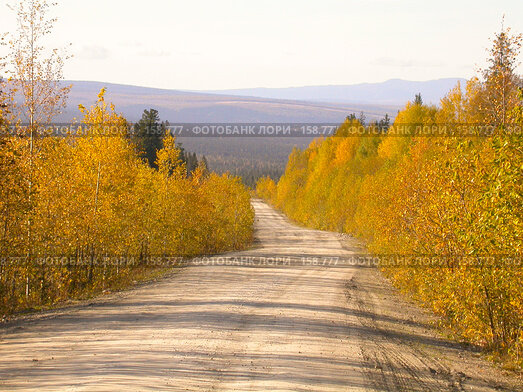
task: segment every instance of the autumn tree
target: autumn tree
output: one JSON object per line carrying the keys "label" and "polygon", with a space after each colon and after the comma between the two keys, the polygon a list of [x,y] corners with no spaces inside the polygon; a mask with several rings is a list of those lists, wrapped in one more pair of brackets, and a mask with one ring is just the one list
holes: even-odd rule
{"label": "autumn tree", "polygon": [[176,138],[169,134],[166,134],[162,141],[163,146],[157,153],[156,165],[160,173],[166,177],[170,177],[173,176],[177,178],[184,178],[186,171],[185,163],[182,161],[181,151],[176,144]]}
{"label": "autumn tree", "polygon": [[[189,179],[176,141],[169,133],[164,136],[162,148],[157,153],[157,169],[151,168],[138,154],[127,134],[129,124],[105,98],[104,88],[93,105],[79,107],[83,115],[82,128],[77,135],[37,139],[39,153],[34,156],[33,183],[38,192],[31,205],[27,204],[29,151],[26,138],[11,137],[0,140],[0,256],[15,257],[26,252],[26,224],[28,213],[32,215],[32,261],[58,257],[73,260],[73,264],[48,264],[43,262],[0,264],[0,311],[7,313],[33,306],[46,306],[62,300],[121,286],[149,274],[151,257],[186,257],[243,248],[251,241],[254,215],[249,194],[237,177],[204,173],[204,167],[197,168]],[[110,256],[126,261],[123,265],[105,262]]]}
{"label": "autumn tree", "polygon": [[[28,127],[20,130],[29,137],[29,164],[28,191],[29,205],[33,202],[34,194],[33,179],[35,147],[35,138],[43,125],[50,122],[65,106],[70,86],[62,86],[64,60],[67,58],[57,49],[47,50],[43,43],[46,37],[51,34],[56,19],[49,16],[50,8],[53,4],[46,0],[29,0],[18,2],[14,9],[17,20],[17,29],[9,38],[10,53],[8,58],[11,69],[9,69],[10,78],[11,94],[19,93],[23,98],[23,102],[12,107],[13,118],[12,122],[28,121]],[[27,255],[31,256],[32,238],[32,215],[29,213],[27,224]]]}
{"label": "autumn tree", "polygon": [[484,91],[481,109],[484,114],[486,122],[492,125],[505,125],[509,118],[509,113],[516,107],[521,104],[518,94],[518,89],[523,87],[522,79],[515,71],[519,64],[518,59],[519,51],[522,44],[522,34],[512,35],[509,29],[504,29],[496,35],[489,53],[488,67],[481,72],[484,79]]}
{"label": "autumn tree", "polygon": [[[402,256],[398,265],[382,264],[383,270],[396,286],[427,304],[460,336],[522,366],[523,336],[523,299],[521,259],[523,228],[521,217],[523,209],[521,171],[523,159],[520,131],[523,119],[523,93],[520,76],[516,72],[522,35],[511,35],[507,29],[496,35],[489,57],[489,67],[478,77],[470,79],[463,88],[459,83],[442,99],[439,107],[424,104],[419,93],[399,112],[388,132],[376,134],[373,130],[379,123],[369,125],[365,136],[352,136],[351,127],[361,127],[355,115],[349,116],[332,137],[316,139],[305,151],[295,149],[291,154],[284,174],[275,186],[266,177],[258,182],[257,193],[298,222],[315,228],[340,231],[362,237],[373,254]],[[434,264],[420,268],[409,258],[429,256]],[[416,129],[438,129],[437,137],[417,137]],[[493,134],[487,134],[481,124],[489,124]],[[461,133],[465,124],[467,133]]]}
{"label": "autumn tree", "polygon": [[49,16],[51,7],[55,4],[45,0],[29,0],[18,2],[14,9],[17,19],[17,31],[10,36],[9,44],[10,48],[9,60],[11,67],[10,71],[11,81],[14,90],[22,95],[24,101],[17,108],[18,119],[29,122],[29,136],[34,137],[40,126],[50,122],[65,107],[67,96],[71,86],[62,86],[64,60],[68,58],[62,51],[56,48],[49,50],[44,46],[44,41],[52,32],[56,19]]}
{"label": "autumn tree", "polygon": [[[95,294],[107,289],[124,286],[149,274],[148,259],[152,256],[177,256],[186,257],[243,248],[251,241],[254,215],[250,202],[250,195],[239,179],[228,175],[218,176],[207,173],[204,167],[196,168],[192,178],[188,178],[186,167],[174,138],[168,134],[162,134],[163,142],[158,149],[149,149],[149,156],[156,164],[154,168],[140,156],[131,140],[129,123],[105,97],[105,89],[101,90],[94,104],[87,107],[79,105],[83,118],[77,133],[58,138],[45,133],[45,127],[64,107],[69,87],[61,86],[63,59],[58,50],[46,51],[42,42],[51,32],[55,20],[49,17],[51,3],[44,0],[20,1],[15,8],[18,22],[17,32],[10,41],[11,51],[9,61],[11,79],[7,101],[11,113],[7,119],[17,126],[18,135],[3,135],[0,139],[0,303],[0,315],[36,307],[45,307],[66,299]],[[110,256],[125,261],[124,265],[108,263]],[[152,110],[145,119],[155,123],[157,116]],[[191,165],[196,164],[195,154],[190,154]],[[22,96],[22,102],[15,105],[13,99]]]}

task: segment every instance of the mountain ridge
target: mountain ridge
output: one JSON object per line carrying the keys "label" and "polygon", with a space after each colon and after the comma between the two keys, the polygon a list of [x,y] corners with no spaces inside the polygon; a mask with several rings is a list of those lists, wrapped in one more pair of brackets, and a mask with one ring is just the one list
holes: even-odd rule
{"label": "mountain ridge", "polygon": [[414,81],[395,78],[380,82],[369,82],[339,85],[334,84],[322,85],[297,86],[278,88],[270,88],[262,87],[239,89],[213,90],[196,90],[194,91],[218,94],[227,94],[243,96],[253,96],[277,99],[294,99],[301,100],[346,103],[403,105],[417,93],[421,93],[427,103],[438,104],[440,100],[458,81],[462,83],[467,80],[463,78],[445,78],[423,81]]}
{"label": "mountain ridge", "polygon": [[141,86],[106,82],[92,81],[66,80],[63,84],[73,84],[67,107],[59,119],[65,121],[81,116],[77,108],[79,104],[88,105],[96,101],[96,97],[101,88],[107,87],[106,100],[115,104],[118,111],[131,121],[139,120],[144,109],[154,108],[160,111],[161,118],[173,122],[341,122],[351,113],[363,113],[368,120],[377,120],[387,114],[392,118],[416,93],[421,93],[425,102],[436,104],[457,82],[465,80],[453,77],[422,82],[393,79],[378,83],[362,83],[351,85],[325,85],[278,88],[263,88],[195,91]]}

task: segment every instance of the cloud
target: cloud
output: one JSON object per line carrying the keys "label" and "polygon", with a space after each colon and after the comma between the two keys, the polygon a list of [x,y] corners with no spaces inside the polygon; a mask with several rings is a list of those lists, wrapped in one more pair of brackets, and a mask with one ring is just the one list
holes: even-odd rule
{"label": "cloud", "polygon": [[79,58],[91,60],[102,60],[106,59],[110,57],[110,51],[106,48],[101,46],[93,45],[87,45],[89,46],[84,46],[78,55]]}

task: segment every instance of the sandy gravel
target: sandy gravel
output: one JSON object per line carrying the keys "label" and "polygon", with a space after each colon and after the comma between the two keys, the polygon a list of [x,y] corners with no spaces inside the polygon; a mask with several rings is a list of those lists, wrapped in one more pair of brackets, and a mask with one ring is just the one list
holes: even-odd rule
{"label": "sandy gravel", "polygon": [[519,389],[516,377],[504,374],[482,359],[479,354],[439,337],[428,324],[429,316],[401,298],[374,268],[308,265],[314,257],[331,259],[362,252],[355,240],[336,234],[299,228],[260,201],[254,201],[257,216],[255,248],[228,256],[292,258],[292,265],[270,266],[255,258],[257,265],[235,266],[188,266],[172,277],[83,305],[43,314],[34,318],[9,322],[0,328],[0,390],[91,391],[360,391],[511,391]]}

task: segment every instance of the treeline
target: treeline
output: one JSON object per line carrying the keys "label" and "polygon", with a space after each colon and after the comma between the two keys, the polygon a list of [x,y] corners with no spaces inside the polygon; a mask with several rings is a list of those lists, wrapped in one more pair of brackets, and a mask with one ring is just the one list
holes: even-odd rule
{"label": "treeline", "polygon": [[264,176],[269,176],[275,180],[279,179],[284,172],[288,156],[294,145],[305,148],[313,139],[313,137],[247,137],[181,137],[177,139],[188,150],[196,152],[200,156],[204,155],[208,161],[208,169],[219,173],[229,172],[242,178],[245,185],[254,188],[258,179]]}
{"label": "treeline", "polygon": [[[382,263],[383,269],[396,285],[426,303],[462,337],[473,343],[488,348],[521,366],[523,343],[523,270],[521,265],[522,245],[523,146],[522,141],[523,111],[522,79],[515,73],[521,38],[504,31],[496,36],[487,68],[479,78],[473,78],[463,88],[459,84],[442,99],[439,107],[424,105],[420,96],[401,111],[390,128],[371,123],[362,136],[359,120],[350,117],[338,130],[335,136],[317,139],[305,150],[295,149],[290,156],[285,173],[278,183],[264,177],[257,183],[257,193],[296,221],[315,228],[350,233],[366,240],[369,250],[377,255],[426,255],[432,264],[418,266],[405,259],[393,265]],[[434,137],[412,136],[414,129],[436,130]]]}
{"label": "treeline", "polygon": [[[52,4],[45,0],[31,0],[18,2],[15,8],[18,24],[15,36],[10,37],[9,69],[11,73],[9,82],[0,86],[0,316],[20,310],[51,305],[61,300],[80,297],[127,284],[142,277],[154,275],[156,266],[168,267],[179,258],[243,248],[251,241],[254,212],[250,204],[250,195],[239,179],[226,174],[220,175],[209,173],[203,160],[195,163],[193,154],[183,154],[172,135],[163,134],[149,140],[128,134],[129,124],[104,97],[105,90],[100,91],[96,104],[88,108],[81,106],[83,130],[79,134],[56,137],[46,132],[47,126],[65,105],[70,86],[61,85],[63,59],[58,50],[46,50],[42,43],[51,31],[54,20],[47,15]],[[145,128],[157,121],[157,113],[151,110],[145,113],[142,124]],[[5,63],[0,58],[0,74]],[[24,97],[18,103],[16,96]]]}

